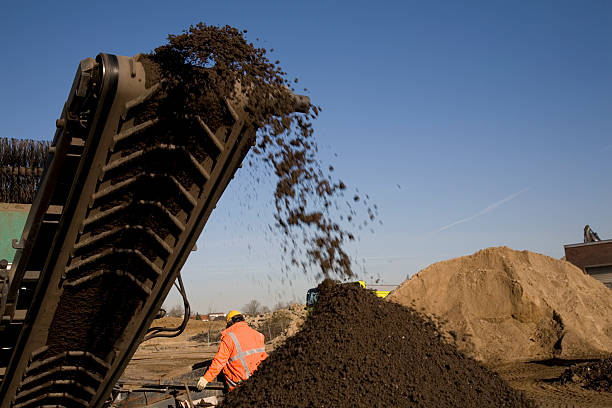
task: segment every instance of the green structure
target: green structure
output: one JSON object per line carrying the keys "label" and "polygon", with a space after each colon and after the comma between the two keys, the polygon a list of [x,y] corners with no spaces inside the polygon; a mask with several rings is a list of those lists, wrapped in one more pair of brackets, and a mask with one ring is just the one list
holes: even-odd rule
{"label": "green structure", "polygon": [[0,260],[5,259],[10,263],[12,263],[16,250],[12,246],[12,239],[21,239],[21,235],[26,222],[31,205],[27,204],[16,204],[0,203]]}

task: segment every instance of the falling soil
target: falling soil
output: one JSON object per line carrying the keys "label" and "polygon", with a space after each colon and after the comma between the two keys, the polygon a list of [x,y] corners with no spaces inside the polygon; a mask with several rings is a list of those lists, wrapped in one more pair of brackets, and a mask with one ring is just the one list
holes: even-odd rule
{"label": "falling soil", "polygon": [[612,392],[612,357],[598,361],[576,365],[569,368],[562,374],[560,379],[562,383],[567,383],[569,382],[579,384],[584,388],[597,391]]}
{"label": "falling soil", "polygon": [[483,249],[472,255],[436,263],[426,268],[406,281],[388,296],[389,300],[415,308],[438,320],[442,331],[463,352],[479,360],[489,363],[555,359],[601,358],[612,352],[612,298],[607,287],[568,262],[527,251],[516,251],[506,247]]}
{"label": "falling soil", "polygon": [[154,53],[139,58],[147,72],[147,87],[158,81],[163,85],[159,105],[149,105],[153,108],[138,115],[138,121],[143,122],[154,116],[177,115],[183,118],[204,118],[211,130],[223,127],[231,113],[223,103],[224,99],[244,101],[253,127],[259,128],[252,150],[258,158],[271,167],[277,180],[274,196],[275,210],[275,227],[282,235],[282,253],[287,264],[299,267],[306,271],[314,266],[320,275],[352,276],[351,260],[344,248],[345,243],[356,238],[343,223],[362,228],[376,218],[376,207],[367,208],[367,219],[359,225],[355,217],[357,213],[351,206],[359,200],[359,196],[340,204],[347,186],[331,177],[332,165],[324,170],[317,158],[317,146],[314,140],[312,122],[321,110],[305,99],[298,98],[292,92],[297,79],[289,81],[277,62],[268,61],[266,50],[247,42],[243,32],[229,26],[215,27],[200,23],[182,34],[169,36],[167,44],[156,49]]}
{"label": "falling soil", "polygon": [[249,380],[236,390],[228,394],[223,407],[500,407],[530,407],[535,405],[520,393],[507,386],[502,379],[472,359],[461,354],[452,346],[444,342],[432,322],[412,309],[385,301],[355,284],[338,284],[326,279],[319,287],[320,295],[317,305],[299,332],[271,354]]}

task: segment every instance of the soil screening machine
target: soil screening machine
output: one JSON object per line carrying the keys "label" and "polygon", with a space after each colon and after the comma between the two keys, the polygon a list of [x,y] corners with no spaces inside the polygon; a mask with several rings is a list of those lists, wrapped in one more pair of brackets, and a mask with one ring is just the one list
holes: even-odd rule
{"label": "soil screening machine", "polygon": [[[223,112],[210,123],[207,117],[193,116],[174,121],[157,115],[155,104],[163,103],[164,82],[151,77],[141,56],[129,57],[100,54],[81,61],[47,156],[39,188],[26,219],[21,237],[12,244],[16,251],[11,269],[3,269],[0,317],[0,408],[69,407],[100,407],[104,405],[117,381],[140,343],[151,336],[166,335],[163,328],[149,328],[218,200],[252,145],[257,130],[244,101],[219,96]],[[296,98],[304,106],[309,106],[309,100]]]}

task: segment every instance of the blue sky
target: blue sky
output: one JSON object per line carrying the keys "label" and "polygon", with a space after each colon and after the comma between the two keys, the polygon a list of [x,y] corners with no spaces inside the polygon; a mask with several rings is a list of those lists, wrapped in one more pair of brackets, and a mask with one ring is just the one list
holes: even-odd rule
{"label": "blue sky", "polygon": [[[581,242],[583,225],[589,224],[605,239],[612,238],[612,78],[612,1],[426,1],[365,2],[361,1],[198,1],[166,2],[45,2],[41,1],[3,2],[0,18],[0,34],[4,40],[0,77],[0,137],[50,139],[80,60],[102,52],[130,55],[148,51],[165,42],[168,33],[176,33],[200,21],[213,25],[229,25],[248,30],[247,38],[262,47],[275,48],[271,58],[279,60],[290,78],[297,77],[313,101],[324,108],[315,125],[323,162],[334,164],[337,176],[378,204],[383,225],[363,233],[351,249],[366,280],[379,277],[382,282],[395,284],[435,261],[469,254],[485,247],[503,245],[542,253],[558,258],[563,255],[563,244]],[[277,238],[267,232],[267,224],[272,221],[270,182],[253,185],[251,171],[241,169],[221,200],[182,272],[194,309],[203,312],[240,307],[255,297],[271,307],[277,300],[304,299],[305,290],[316,282],[300,273],[280,273]],[[175,304],[179,298],[172,292],[167,304]]]}

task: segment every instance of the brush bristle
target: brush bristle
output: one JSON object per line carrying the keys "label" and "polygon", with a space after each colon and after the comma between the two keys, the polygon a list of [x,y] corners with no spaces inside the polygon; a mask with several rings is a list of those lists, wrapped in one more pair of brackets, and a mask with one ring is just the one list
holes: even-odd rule
{"label": "brush bristle", "polygon": [[39,186],[42,173],[47,157],[50,145],[49,141],[40,141],[24,139],[0,138],[0,202],[9,203],[32,204]]}

